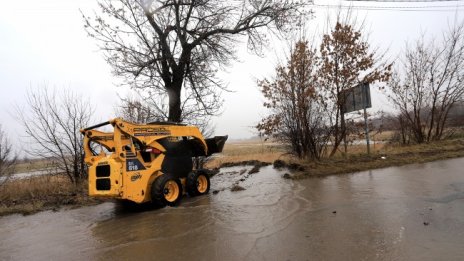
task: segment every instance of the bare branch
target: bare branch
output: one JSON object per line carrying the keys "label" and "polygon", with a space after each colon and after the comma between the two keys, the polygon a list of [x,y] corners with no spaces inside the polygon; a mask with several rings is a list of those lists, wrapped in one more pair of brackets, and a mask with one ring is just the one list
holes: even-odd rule
{"label": "bare branch", "polygon": [[12,145],[9,140],[2,128],[2,125],[0,125],[0,186],[4,184],[13,173],[14,173],[17,160],[17,155],[14,153]]}
{"label": "bare branch", "polygon": [[21,110],[17,107],[19,118],[25,129],[27,135],[31,144],[28,148],[27,153],[32,156],[43,158],[52,158],[58,161],[59,170],[66,174],[72,182],[78,182],[87,175],[84,169],[82,145],[83,140],[79,132],[80,128],[87,126],[91,118],[92,108],[88,102],[84,98],[69,91],[65,90],[60,93],[56,90],[51,91],[46,87],[30,90],[27,95],[27,106],[26,110]]}

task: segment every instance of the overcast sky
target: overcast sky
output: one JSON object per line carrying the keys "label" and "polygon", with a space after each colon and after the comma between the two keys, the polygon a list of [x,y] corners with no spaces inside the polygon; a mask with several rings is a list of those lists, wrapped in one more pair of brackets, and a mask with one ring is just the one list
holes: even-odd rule
{"label": "overcast sky", "polygon": [[[92,0],[81,1],[71,0],[24,0],[20,1],[3,1],[0,13],[0,122],[12,140],[20,140],[21,127],[15,118],[14,104],[23,108],[26,90],[43,85],[70,88],[90,99],[96,105],[95,120],[103,121],[114,117],[114,107],[119,101],[118,94],[123,95],[129,91],[116,86],[117,80],[112,76],[110,67],[106,64],[93,39],[89,38],[85,33],[79,9],[87,13],[97,10],[96,2]],[[354,2],[354,6],[364,6],[360,9],[354,9],[359,18],[365,19],[372,45],[388,51],[389,59],[395,59],[406,41],[414,41],[422,32],[439,37],[457,15],[460,20],[464,14],[464,3],[460,1],[447,1],[445,2],[420,2],[414,3]],[[222,94],[225,101],[222,114],[214,119],[217,135],[229,134],[232,139],[242,139],[256,134],[252,128],[266,112],[262,106],[263,99],[256,85],[256,79],[272,76],[278,60],[283,58],[283,49],[288,43],[274,41],[269,47],[264,58],[257,57],[247,52],[245,45],[238,48],[239,62],[234,62],[232,66],[219,74],[233,92]],[[308,22],[308,35],[320,35],[324,30],[327,14],[332,13],[337,9],[325,5],[338,5],[339,1],[315,0],[315,18]],[[373,111],[380,109],[389,110],[389,103],[373,87]],[[342,1],[343,6],[351,2]]]}

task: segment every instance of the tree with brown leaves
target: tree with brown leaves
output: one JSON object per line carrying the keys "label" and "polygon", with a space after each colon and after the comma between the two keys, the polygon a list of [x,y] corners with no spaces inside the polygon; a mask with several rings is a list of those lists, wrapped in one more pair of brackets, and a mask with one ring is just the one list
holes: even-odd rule
{"label": "tree with brown leaves", "polygon": [[307,41],[298,41],[293,50],[286,65],[276,67],[276,78],[272,80],[265,79],[258,82],[266,101],[263,105],[270,110],[271,114],[260,122],[257,127],[261,134],[274,137],[279,140],[290,144],[293,152],[300,158],[316,159],[320,159],[325,149],[331,133],[331,129],[327,124],[328,115],[323,102],[320,98],[318,92],[317,68],[318,60],[315,50],[311,50],[311,48]]}
{"label": "tree with brown leaves", "polygon": [[[320,47],[321,65],[319,72],[319,80],[320,84],[325,91],[323,93],[324,99],[327,103],[327,108],[331,110],[331,124],[334,130],[332,143],[333,147],[331,151],[330,156],[334,155],[342,141],[346,140],[347,130],[345,123],[345,117],[343,109],[344,101],[342,95],[340,95],[343,91],[362,83],[386,82],[390,78],[392,65],[381,61],[383,56],[378,57],[375,51],[370,51],[368,40],[363,40],[361,29],[357,29],[351,24],[342,22],[338,19],[333,29],[330,33],[323,36],[322,43]],[[346,141],[345,143],[345,153],[346,151]]]}

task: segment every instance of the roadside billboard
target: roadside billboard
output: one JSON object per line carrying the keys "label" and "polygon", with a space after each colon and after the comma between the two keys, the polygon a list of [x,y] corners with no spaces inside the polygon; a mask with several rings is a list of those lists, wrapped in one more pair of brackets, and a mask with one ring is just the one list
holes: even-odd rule
{"label": "roadside billboard", "polygon": [[342,107],[343,113],[347,113],[360,110],[367,108],[372,108],[371,101],[369,83],[363,83],[349,89],[345,90],[340,93],[340,100],[343,105]]}
{"label": "roadside billboard", "polygon": [[[364,112],[365,132],[366,138],[367,151],[369,155],[370,153],[369,130],[368,125],[366,108],[372,108],[371,101],[369,83],[363,83],[354,87],[341,92],[340,95],[339,100],[342,104],[342,115],[351,112],[361,110],[365,111]],[[344,120],[344,117],[341,118]]]}

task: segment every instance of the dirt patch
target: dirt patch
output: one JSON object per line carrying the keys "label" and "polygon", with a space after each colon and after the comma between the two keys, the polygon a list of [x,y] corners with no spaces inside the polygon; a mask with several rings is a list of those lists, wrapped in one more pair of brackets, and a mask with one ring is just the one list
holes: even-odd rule
{"label": "dirt patch", "polygon": [[274,161],[273,166],[274,168],[279,169],[286,168],[293,171],[305,171],[306,169],[303,165],[298,163],[292,162],[293,163],[288,163],[283,160],[279,160],[281,159]]}
{"label": "dirt patch", "polygon": [[282,177],[285,179],[292,179],[292,177],[289,173],[285,173]]}
{"label": "dirt patch", "polygon": [[214,168],[212,169],[204,169],[209,176],[210,177],[212,177],[216,175],[220,172],[220,169],[218,168]]}
{"label": "dirt patch", "polygon": [[249,161],[231,162],[226,162],[221,164],[220,167],[221,168],[227,167],[244,166],[257,166],[262,167],[267,166],[272,164],[268,162],[264,162],[256,160],[247,160]]}
{"label": "dirt patch", "polygon": [[286,162],[283,160],[277,159],[279,160],[275,160],[273,163],[273,167],[277,169],[280,169],[286,167]]}
{"label": "dirt patch", "polygon": [[254,174],[259,172],[261,167],[260,165],[256,165],[247,173],[250,174]]}
{"label": "dirt patch", "polygon": [[[233,174],[237,174],[242,175],[246,173],[248,169],[242,169],[239,171],[224,172],[220,172],[220,168],[226,168],[240,166],[253,166],[253,168],[248,171],[248,174],[254,174],[259,172],[261,167],[271,165],[271,163],[259,161],[257,160],[251,160],[247,161],[233,162],[228,162],[221,164],[221,166],[217,168],[206,170],[209,174],[211,178],[212,176],[216,175],[220,176],[222,175]],[[241,179],[243,180],[249,177],[248,176],[248,175]]]}
{"label": "dirt patch", "polygon": [[230,188],[230,192],[231,191],[233,192],[246,190],[245,188],[239,185],[236,184],[234,185]]}

